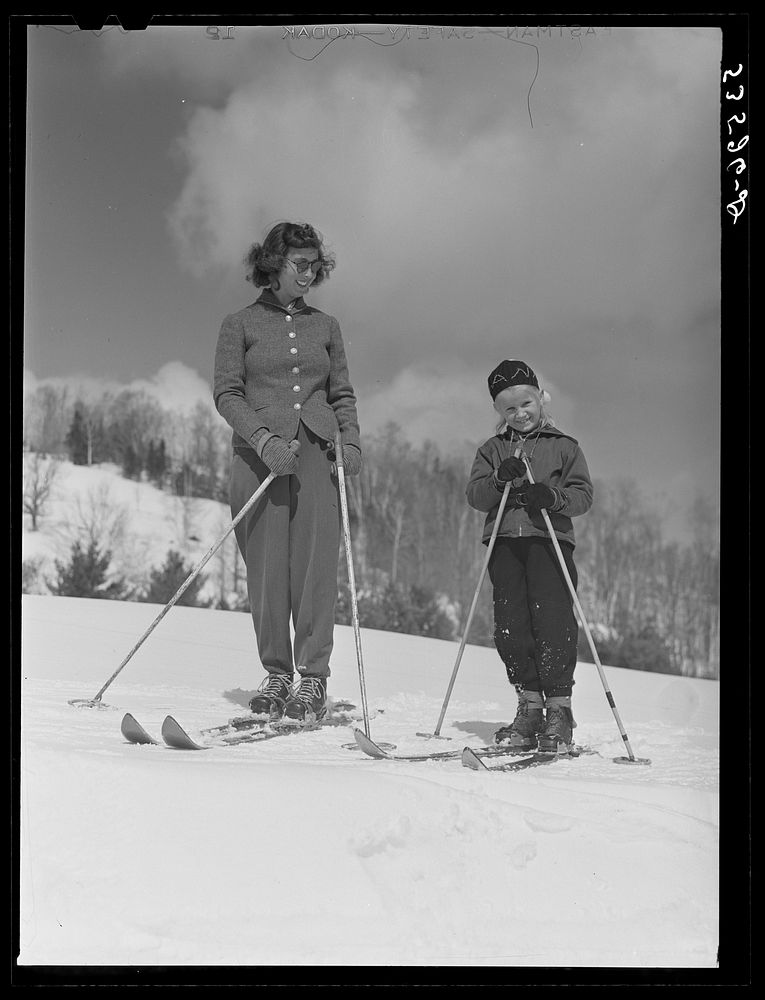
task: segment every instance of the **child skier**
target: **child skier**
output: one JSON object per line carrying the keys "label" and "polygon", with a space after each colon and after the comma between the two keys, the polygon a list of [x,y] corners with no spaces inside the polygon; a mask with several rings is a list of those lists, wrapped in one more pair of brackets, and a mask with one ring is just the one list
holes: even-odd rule
{"label": "child skier", "polygon": [[[556,428],[544,409],[550,395],[540,390],[538,378],[529,366],[518,360],[504,360],[488,377],[489,390],[501,422],[495,435],[478,448],[466,489],[469,505],[487,513],[483,534],[484,545],[491,537],[502,497],[509,482],[508,497],[488,567],[493,587],[495,644],[519,699],[515,720],[495,733],[495,742],[522,751],[564,752],[573,746],[574,721],[571,706],[578,633],[571,595],[541,511],[547,510],[574,587],[578,581],[573,556],[575,542],[571,518],[586,513],[592,504],[593,490],[585,458],[576,440]],[[525,461],[532,471],[529,478]]]}

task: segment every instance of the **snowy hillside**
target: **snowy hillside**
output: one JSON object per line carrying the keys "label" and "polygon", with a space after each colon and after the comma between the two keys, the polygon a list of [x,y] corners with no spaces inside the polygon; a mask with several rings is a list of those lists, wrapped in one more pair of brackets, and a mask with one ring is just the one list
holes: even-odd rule
{"label": "snowy hillside", "polygon": [[[624,749],[594,666],[579,664],[574,701],[578,740],[599,752],[523,773],[475,773],[455,761],[419,763],[371,760],[352,748],[352,728],[330,728],[255,744],[193,752],[127,744],[119,732],[122,715],[129,710],[155,735],[169,712],[191,731],[238,715],[262,675],[247,614],[175,607],[105,693],[103,709],[73,708],[67,699],[93,697],[156,615],[156,605],[26,595],[22,605],[22,763],[20,964],[24,965],[211,966],[479,966],[715,969],[718,941],[718,682],[608,669],[610,685],[636,755],[652,759],[647,767],[614,764]],[[513,713],[514,701],[494,650],[467,646],[442,732],[448,741],[428,741],[415,733],[435,729],[458,644],[366,629],[362,635],[372,738],[403,750],[479,746]],[[359,685],[352,629],[337,627],[329,695],[359,703]]]}
{"label": "snowy hillside", "polygon": [[[126,479],[115,465],[78,466],[66,461],[56,461],[50,498],[44,503],[37,530],[32,532],[30,516],[25,516],[22,540],[22,560],[36,568],[30,592],[47,593],[46,580],[55,577],[55,560],[67,563],[73,542],[96,540],[100,548],[112,552],[112,570],[136,586],[146,585],[151,570],[162,566],[170,548],[178,552],[189,569],[199,561],[231,525],[229,506],[212,500],[182,497],[160,490],[151,483]],[[199,594],[202,600],[218,598],[222,594],[233,604],[231,589],[236,571],[235,563],[241,562],[232,533],[203,571],[205,585]],[[36,455],[25,456],[25,475],[30,479]],[[44,461],[41,469],[49,468],[50,462]]]}

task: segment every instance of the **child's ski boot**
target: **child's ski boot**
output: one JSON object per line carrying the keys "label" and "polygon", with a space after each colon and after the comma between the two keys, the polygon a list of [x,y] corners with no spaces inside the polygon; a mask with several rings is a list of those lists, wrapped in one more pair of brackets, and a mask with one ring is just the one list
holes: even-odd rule
{"label": "child's ski boot", "polygon": [[519,753],[538,750],[538,736],[545,724],[543,695],[539,692],[522,690],[518,689],[518,706],[515,718],[512,723],[497,730],[494,735],[495,743]]}
{"label": "child's ski boot", "polygon": [[571,696],[558,697],[554,696],[547,699],[546,704],[546,716],[544,725],[539,734],[538,748],[540,752],[565,754],[570,752],[574,747],[573,738],[573,730],[576,726],[571,709]]}

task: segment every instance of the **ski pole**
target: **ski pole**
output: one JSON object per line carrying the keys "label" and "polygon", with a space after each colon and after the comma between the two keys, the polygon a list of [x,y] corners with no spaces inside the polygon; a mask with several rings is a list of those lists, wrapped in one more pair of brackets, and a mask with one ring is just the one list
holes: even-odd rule
{"label": "ski pole", "polygon": [[[170,600],[122,661],[115,671],[92,699],[70,699],[69,704],[81,707],[101,707],[101,699],[103,694],[153,631],[169,611],[176,603],[237,525],[263,494],[275,477],[273,471],[266,478],[233,519],[224,533],[199,562]],[[299,446],[297,441],[292,441],[289,447],[296,453]]]}
{"label": "ski pole", "polygon": [[352,611],[352,619],[355,641],[365,735],[369,738],[370,734],[360,629],[354,569],[353,562],[344,468],[341,436],[338,430],[335,437],[335,449],[338,478],[347,569]]}
{"label": "ski pole", "polygon": [[[560,566],[568,587],[581,624],[586,636],[607,698],[629,756],[614,758],[615,762],[637,764],[650,764],[650,760],[646,758],[636,758],[633,752],[626,732],[621,720],[593,639],[588,623],[577,594],[547,510],[542,508],[541,513],[557,555]],[[522,453],[521,457],[526,467],[530,484],[535,482],[526,453]]]}
{"label": "ski pole", "polygon": [[[458,652],[441,711],[436,727],[432,736],[439,737],[441,728],[454,685],[468,637],[469,631],[480,594],[481,589],[491,556],[509,494],[510,480],[505,486],[498,510],[492,533],[487,548],[478,582],[469,611]],[[431,734],[419,733],[417,735],[431,736]]]}

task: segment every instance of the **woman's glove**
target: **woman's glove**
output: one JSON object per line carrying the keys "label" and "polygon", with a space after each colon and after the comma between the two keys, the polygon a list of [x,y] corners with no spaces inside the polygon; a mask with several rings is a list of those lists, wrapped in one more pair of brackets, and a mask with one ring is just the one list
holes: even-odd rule
{"label": "woman's glove", "polygon": [[344,472],[348,475],[353,476],[360,474],[363,462],[361,451],[353,445],[343,445],[342,450]]}
{"label": "woman's glove", "polygon": [[267,440],[263,446],[260,456],[262,460],[271,471],[277,476],[293,474],[298,469],[297,442],[290,445],[281,437],[274,435]]}

